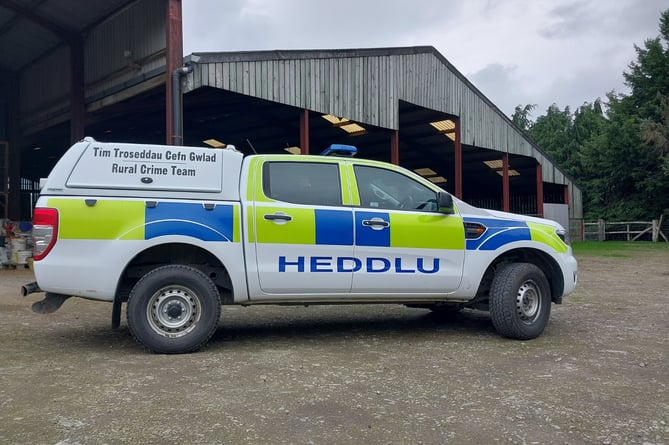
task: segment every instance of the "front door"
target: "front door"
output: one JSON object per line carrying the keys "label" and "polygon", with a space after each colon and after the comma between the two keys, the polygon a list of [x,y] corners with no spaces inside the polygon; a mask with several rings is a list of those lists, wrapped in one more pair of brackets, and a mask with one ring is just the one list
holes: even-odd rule
{"label": "front door", "polygon": [[429,294],[446,294],[458,288],[461,280],[464,258],[464,228],[460,215],[438,213],[436,190],[402,172],[370,165],[353,164],[351,173],[355,178],[360,206],[354,212],[355,236],[354,256],[360,261],[360,268],[353,274],[352,293],[385,294],[414,294],[419,297]]}

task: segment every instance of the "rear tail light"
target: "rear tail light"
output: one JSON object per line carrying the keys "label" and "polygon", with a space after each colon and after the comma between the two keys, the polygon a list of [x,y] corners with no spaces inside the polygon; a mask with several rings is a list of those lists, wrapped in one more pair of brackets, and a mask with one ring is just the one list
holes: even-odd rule
{"label": "rear tail light", "polygon": [[50,251],[56,243],[58,231],[58,210],[51,208],[36,208],[34,212],[32,233],[34,249],[33,258],[36,261],[43,259]]}

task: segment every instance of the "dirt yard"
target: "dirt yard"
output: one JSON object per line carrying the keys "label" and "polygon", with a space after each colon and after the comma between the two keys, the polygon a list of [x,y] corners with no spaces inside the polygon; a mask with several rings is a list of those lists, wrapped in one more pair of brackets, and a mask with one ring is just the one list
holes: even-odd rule
{"label": "dirt yard", "polygon": [[0,444],[421,444],[669,444],[669,248],[616,256],[579,256],[580,282],[576,293],[553,309],[551,321],[542,338],[524,342],[504,339],[495,334],[487,314],[467,311],[450,318],[399,306],[281,307],[224,307],[219,330],[204,351],[190,355],[168,356],[147,354],[130,336],[124,318],[120,330],[110,330],[111,305],[71,298],[53,315],[36,315],[29,308],[42,294],[20,298],[18,286],[33,279],[30,270],[0,270]]}

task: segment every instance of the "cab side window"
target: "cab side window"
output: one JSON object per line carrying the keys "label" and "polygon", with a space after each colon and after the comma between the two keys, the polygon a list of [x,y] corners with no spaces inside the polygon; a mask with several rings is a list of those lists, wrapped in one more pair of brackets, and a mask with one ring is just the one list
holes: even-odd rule
{"label": "cab side window", "polygon": [[338,164],[334,163],[282,162],[266,162],[263,166],[263,190],[265,195],[273,199],[297,204],[314,205],[337,206],[342,204],[341,185]]}
{"label": "cab side window", "polygon": [[359,165],[355,165],[354,169],[360,198],[361,206],[375,208],[395,210],[408,210],[428,212],[437,212],[436,192],[409,177],[397,172],[381,168]]}

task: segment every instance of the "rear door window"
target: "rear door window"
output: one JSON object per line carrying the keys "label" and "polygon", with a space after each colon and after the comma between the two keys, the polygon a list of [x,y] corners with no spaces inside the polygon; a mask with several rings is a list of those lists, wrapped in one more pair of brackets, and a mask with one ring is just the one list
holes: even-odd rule
{"label": "rear door window", "polygon": [[308,205],[337,206],[342,205],[342,196],[339,169],[339,165],[334,163],[289,162],[282,161],[280,162],[266,162],[263,166],[263,191],[266,196],[276,200],[292,203]]}

